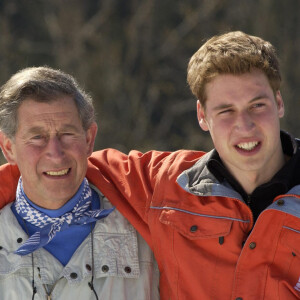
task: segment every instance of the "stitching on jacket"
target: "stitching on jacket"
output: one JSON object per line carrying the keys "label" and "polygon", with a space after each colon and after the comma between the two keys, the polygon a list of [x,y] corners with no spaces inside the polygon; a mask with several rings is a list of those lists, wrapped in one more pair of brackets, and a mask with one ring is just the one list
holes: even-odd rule
{"label": "stitching on jacket", "polygon": [[189,211],[173,207],[167,207],[169,206],[162,207],[153,206],[149,207],[152,209],[163,210],[165,209],[170,210],[174,210],[197,216],[204,217],[219,219],[224,219],[236,221],[244,223],[250,223],[250,220],[245,220],[234,218],[227,217],[223,216],[217,216],[202,214],[196,213]]}
{"label": "stitching on jacket", "polygon": [[300,234],[300,231],[290,227],[284,226],[282,227],[286,229],[287,229]]}

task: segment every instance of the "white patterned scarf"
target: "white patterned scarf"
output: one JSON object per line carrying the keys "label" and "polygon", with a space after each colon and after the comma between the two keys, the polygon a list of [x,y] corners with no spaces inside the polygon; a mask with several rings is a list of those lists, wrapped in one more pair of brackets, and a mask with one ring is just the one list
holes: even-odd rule
{"label": "white patterned scarf", "polygon": [[27,201],[26,196],[23,190],[22,179],[20,176],[16,194],[16,200],[13,205],[14,205],[17,213],[26,221],[40,228],[40,230],[35,232],[24,244],[15,251],[16,254],[21,255],[26,255],[48,244],[55,236],[59,232],[67,229],[71,226],[78,225],[82,225],[94,222],[109,215],[115,208],[108,209],[88,210],[90,208],[92,200],[92,191],[86,178],[85,178],[81,188],[79,189],[78,200],[72,211],[66,213],[59,217],[52,218],[35,208]]}

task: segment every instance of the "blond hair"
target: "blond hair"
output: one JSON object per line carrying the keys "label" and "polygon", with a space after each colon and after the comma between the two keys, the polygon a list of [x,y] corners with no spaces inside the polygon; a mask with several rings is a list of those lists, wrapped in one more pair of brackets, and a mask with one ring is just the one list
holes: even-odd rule
{"label": "blond hair", "polygon": [[201,46],[199,50],[192,56],[188,65],[187,76],[188,83],[193,94],[199,99],[202,106],[205,107],[206,98],[205,87],[207,83],[220,74],[232,74],[237,75],[249,72],[253,69],[258,69],[264,72],[268,79],[271,87],[275,93],[280,88],[281,78],[279,67],[279,63],[275,49],[270,43],[258,37],[254,36],[248,35],[240,31],[234,31],[218,36],[214,36]]}

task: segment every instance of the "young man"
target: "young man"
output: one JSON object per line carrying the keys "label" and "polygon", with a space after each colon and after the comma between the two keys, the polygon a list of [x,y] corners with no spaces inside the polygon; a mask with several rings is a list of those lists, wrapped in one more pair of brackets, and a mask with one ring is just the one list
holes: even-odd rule
{"label": "young man", "polygon": [[[0,95],[0,120],[1,134],[0,139],[2,151],[10,164],[18,166],[21,176],[18,181],[17,191],[13,188],[15,201],[2,209],[0,216],[0,300],[23,299],[159,299],[158,283],[159,277],[150,249],[129,223],[112,206],[108,199],[102,194],[99,186],[92,186],[85,177],[88,163],[87,159],[91,155],[97,130],[92,99],[80,89],[72,77],[58,70],[43,67],[24,69],[17,73],[2,87]],[[2,194],[2,201],[7,198]]]}
{"label": "young man", "polygon": [[150,152],[145,154],[133,151],[127,156],[116,151],[110,150],[94,153],[89,160],[88,175],[97,183],[103,177],[113,185],[114,189],[104,188],[103,192],[143,235],[154,251],[161,273],[160,287],[162,299],[228,300],[289,299],[300,299],[300,165],[299,142],[286,133],[280,131],[279,119],[284,116],[284,106],[280,91],[281,76],[277,57],[271,44],[259,38],[239,32],[230,32],[207,41],[191,58],[188,69],[188,81],[192,91],[198,99],[197,108],[199,123],[202,129],[210,132],[215,148],[209,153],[182,151],[171,153]]}
{"label": "young man", "polygon": [[[225,300],[300,299],[300,204],[299,169],[300,165],[298,141],[286,133],[280,131],[279,120],[284,114],[283,101],[279,91],[281,79],[277,57],[271,44],[259,38],[239,32],[231,32],[210,39],[192,56],[188,69],[188,83],[198,100],[197,107],[199,123],[203,130],[209,130],[215,146],[211,152],[180,151],[169,153],[152,151],[144,154],[133,150],[128,156],[112,149],[95,152],[89,159],[87,178],[93,183],[101,186],[101,191],[140,232],[154,251],[161,272],[160,283],[161,299],[220,299]],[[4,165],[1,170],[0,178],[12,182],[8,172],[16,171]],[[13,200],[12,192],[5,197],[7,201]],[[0,185],[1,191],[5,191],[4,185]],[[7,190],[13,190],[8,184]]]}

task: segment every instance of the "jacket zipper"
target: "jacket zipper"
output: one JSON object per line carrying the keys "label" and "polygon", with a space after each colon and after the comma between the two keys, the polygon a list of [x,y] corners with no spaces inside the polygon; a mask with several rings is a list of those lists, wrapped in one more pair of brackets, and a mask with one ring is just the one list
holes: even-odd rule
{"label": "jacket zipper", "polygon": [[[46,286],[46,284],[42,284],[43,287],[45,291],[47,298],[47,300],[51,300],[52,298],[52,293],[56,285],[63,277],[60,278],[53,284],[51,289],[50,290],[49,292]],[[38,266],[39,278],[41,279],[40,269]]]}
{"label": "jacket zipper", "polygon": [[249,207],[251,203],[251,195],[247,195],[247,203]]}

